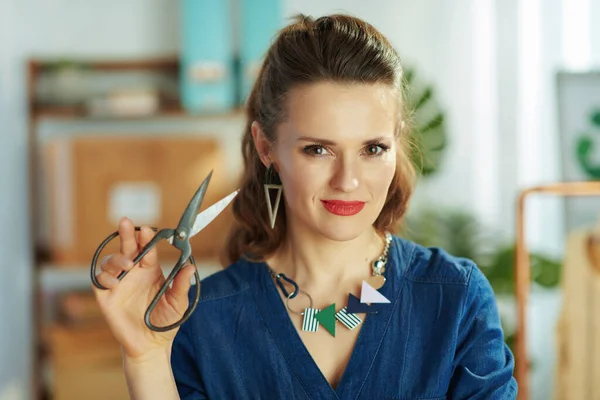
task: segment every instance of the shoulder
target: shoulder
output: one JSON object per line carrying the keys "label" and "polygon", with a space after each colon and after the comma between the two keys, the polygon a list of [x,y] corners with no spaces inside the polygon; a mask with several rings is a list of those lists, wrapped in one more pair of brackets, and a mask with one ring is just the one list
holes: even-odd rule
{"label": "shoulder", "polygon": [[[449,313],[464,327],[471,323],[477,315],[484,314],[483,319],[489,320],[490,327],[499,321],[498,316],[495,295],[488,279],[478,266],[471,259],[454,256],[439,247],[426,247],[402,238],[394,237],[395,253],[391,253],[391,257],[396,257],[400,279],[411,288],[411,292],[420,297],[421,306],[436,308],[442,301],[446,306],[454,309],[454,313]],[[442,290],[433,291],[429,289],[435,285]]]}
{"label": "shoulder", "polygon": [[[504,340],[504,334],[493,291],[488,280],[481,270],[472,260],[455,256],[440,248],[422,246],[396,236],[394,250],[389,254],[396,259],[394,271],[400,271],[402,287],[397,289],[402,295],[400,322],[406,317],[408,343],[405,352],[405,357],[411,357],[416,361],[410,365],[418,365],[423,359],[434,360],[426,368],[438,368],[442,381],[449,386],[454,398],[471,398],[475,392],[481,395],[476,398],[496,399],[514,398],[516,384],[512,378],[514,359]],[[406,369],[404,377],[409,381],[418,381],[428,374],[418,369]],[[430,343],[438,343],[433,350]]]}
{"label": "shoulder", "polygon": [[[471,259],[455,256],[438,247],[426,247],[402,238],[394,237],[396,252],[395,257],[400,260],[400,268],[403,282],[410,288],[410,292],[419,298],[419,305],[428,309],[438,309],[440,303],[444,303],[447,311],[452,310],[447,316],[454,319],[459,331],[465,333],[475,320],[485,324],[486,328],[500,326],[495,294],[488,279],[481,269]],[[435,286],[439,290],[430,290]]]}
{"label": "shoulder", "polygon": [[475,286],[480,285],[482,280],[487,282],[487,280],[476,264],[471,259],[454,256],[443,249],[438,247],[426,247],[406,239],[396,236],[393,237],[394,248],[390,255],[395,258],[399,266],[398,271],[404,279],[415,283],[470,286],[475,282]]}

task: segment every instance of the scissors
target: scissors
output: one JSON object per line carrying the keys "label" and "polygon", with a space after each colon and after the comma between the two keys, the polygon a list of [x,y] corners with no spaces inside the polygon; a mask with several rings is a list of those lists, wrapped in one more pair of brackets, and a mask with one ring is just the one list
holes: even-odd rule
{"label": "scissors", "polygon": [[[239,189],[220,200],[202,212],[196,215],[205,196],[208,185],[212,175],[212,170],[202,183],[192,198],[185,210],[176,229],[162,229],[152,228],[157,233],[144,247],[141,251],[133,260],[135,266],[160,240],[164,239],[181,251],[180,257],[148,308],[145,313],[145,323],[148,328],[156,332],[164,332],[178,327],[188,319],[195,309],[200,298],[200,278],[197,267],[194,274],[196,283],[194,300],[182,317],[179,321],[164,327],[154,326],[150,320],[150,316],[158,302],[168,289],[177,274],[189,259],[194,266],[196,265],[191,253],[190,238],[202,230],[220,214],[235,197],[239,193]],[[93,257],[91,264],[91,280],[98,289],[108,290],[98,282],[96,274],[96,266],[99,256],[106,245],[120,234],[116,230],[100,244]],[[129,271],[124,271],[117,277],[120,281]],[[135,227],[135,231],[139,231],[141,227]]]}

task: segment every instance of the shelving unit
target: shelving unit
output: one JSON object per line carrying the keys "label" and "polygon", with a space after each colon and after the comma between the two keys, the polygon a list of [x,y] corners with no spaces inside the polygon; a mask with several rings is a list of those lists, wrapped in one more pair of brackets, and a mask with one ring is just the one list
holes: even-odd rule
{"label": "shelving unit", "polygon": [[[32,232],[31,250],[33,262],[32,284],[34,296],[33,318],[32,322],[34,347],[32,364],[34,369],[32,386],[34,398],[39,399],[47,398],[46,375],[45,365],[48,346],[48,333],[52,329],[44,324],[44,309],[48,307],[42,296],[44,291],[90,290],[89,265],[73,266],[66,268],[54,264],[50,256],[50,249],[36,238],[41,226],[41,213],[37,200],[40,195],[39,161],[38,156],[40,149],[40,127],[44,122],[73,123],[115,123],[134,124],[141,122],[184,120],[206,128],[210,132],[221,130],[222,140],[227,143],[227,136],[242,134],[243,114],[240,108],[218,114],[189,114],[182,107],[177,97],[161,97],[157,111],[152,114],[128,117],[118,116],[104,116],[98,117],[90,114],[83,104],[55,104],[39,101],[37,89],[44,74],[62,60],[32,59],[27,64],[28,94],[28,136],[29,170],[30,220],[30,232]],[[67,61],[97,72],[144,72],[163,74],[177,82],[180,67],[176,56],[163,58],[134,60],[102,60],[76,59]],[[198,262],[200,275],[203,278],[219,270],[220,266],[215,261]],[[164,272],[169,272],[170,263],[164,263]],[[233,154],[239,153],[237,142]]]}

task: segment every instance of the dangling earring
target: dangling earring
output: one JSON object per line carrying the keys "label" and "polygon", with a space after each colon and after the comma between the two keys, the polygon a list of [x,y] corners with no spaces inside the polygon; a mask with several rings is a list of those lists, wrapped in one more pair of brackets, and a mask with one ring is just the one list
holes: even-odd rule
{"label": "dangling earring", "polygon": [[[273,167],[272,163],[266,170],[265,182],[264,187],[270,221],[272,230],[274,228],[278,209],[280,202],[282,191],[282,185],[279,176]],[[276,190],[276,197],[274,206],[272,205],[271,200],[270,190]]]}

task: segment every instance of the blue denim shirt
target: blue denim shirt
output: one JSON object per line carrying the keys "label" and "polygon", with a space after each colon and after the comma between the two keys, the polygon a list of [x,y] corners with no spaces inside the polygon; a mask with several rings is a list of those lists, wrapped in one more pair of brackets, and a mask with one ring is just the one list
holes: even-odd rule
{"label": "blue denim shirt", "polygon": [[301,340],[291,320],[265,264],[240,261],[202,281],[202,298],[193,316],[182,326],[175,339],[172,352],[172,368],[181,399],[387,399],[391,400],[460,399],[516,399],[517,385],[513,377],[514,358],[505,343],[493,291],[488,281],[472,261],[454,257],[437,248],[426,248],[394,236],[385,275],[387,280],[380,292],[391,301],[376,314],[369,314],[364,321],[348,364],[335,391],[329,384]]}

